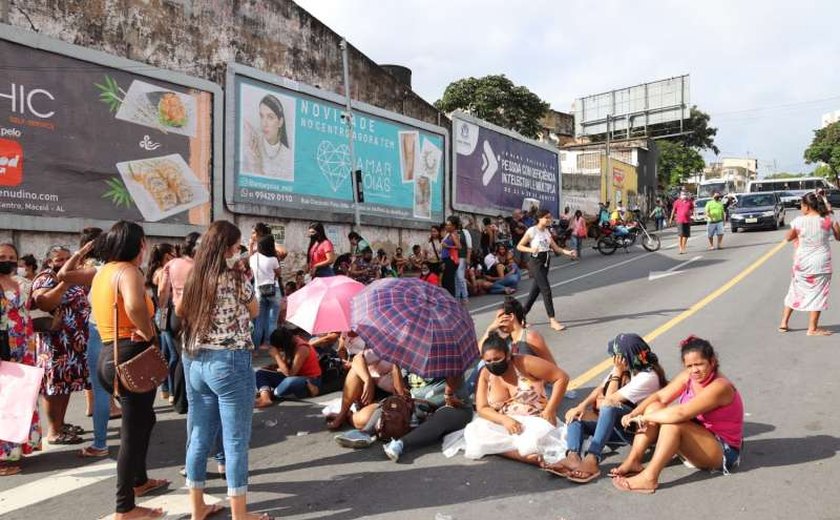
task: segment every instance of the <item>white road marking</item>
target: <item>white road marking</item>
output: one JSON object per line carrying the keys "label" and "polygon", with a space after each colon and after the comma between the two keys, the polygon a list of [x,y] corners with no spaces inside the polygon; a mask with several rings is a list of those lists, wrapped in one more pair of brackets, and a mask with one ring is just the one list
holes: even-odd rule
{"label": "white road marking", "polygon": [[100,463],[64,471],[7,490],[0,493],[0,511],[6,514],[79,489],[116,476],[116,461],[109,461],[104,463]]}
{"label": "white road marking", "polygon": [[679,269],[693,262],[702,258],[702,255],[699,255],[689,260],[679,264],[671,268],[664,271],[651,271],[649,274],[648,281],[651,281],[682,273]]}

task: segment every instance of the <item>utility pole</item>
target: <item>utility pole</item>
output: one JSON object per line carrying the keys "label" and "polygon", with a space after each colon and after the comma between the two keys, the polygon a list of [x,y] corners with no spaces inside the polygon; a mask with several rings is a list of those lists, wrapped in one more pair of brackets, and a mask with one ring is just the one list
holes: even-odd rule
{"label": "utility pole", "polygon": [[10,7],[9,0],[0,0],[0,20],[2,23],[9,24],[9,11]]}
{"label": "utility pole", "polygon": [[354,124],[353,120],[349,70],[348,47],[346,39],[342,38],[340,45],[342,52],[344,83],[346,105],[344,118],[348,131],[348,142],[350,161],[350,176],[352,183],[355,219],[354,219],[356,231],[361,227],[360,218],[359,183],[362,182],[362,178],[357,179],[356,172],[356,164],[354,146]]}
{"label": "utility pole", "polygon": [[611,114],[607,114],[606,119],[606,143],[605,147],[606,151],[606,169],[604,181],[604,202],[608,202],[609,191],[608,187],[611,176],[611,152],[610,148],[611,140],[611,130],[610,125],[612,117]]}

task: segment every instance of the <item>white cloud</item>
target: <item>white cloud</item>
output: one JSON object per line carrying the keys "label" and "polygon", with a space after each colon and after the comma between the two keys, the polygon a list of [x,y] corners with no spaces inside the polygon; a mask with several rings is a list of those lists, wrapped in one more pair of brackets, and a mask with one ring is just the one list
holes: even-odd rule
{"label": "white cloud", "polygon": [[[687,73],[692,74],[692,102],[712,115],[712,124],[719,128],[717,144],[726,155],[750,155],[762,159],[765,174],[774,162],[779,170],[810,171],[801,158],[823,113],[840,108],[840,67],[835,66],[840,50],[840,40],[834,37],[840,13],[840,4],[826,0],[801,2],[755,0],[687,2],[672,0],[608,0],[596,3],[580,0],[511,2],[499,0],[452,0],[448,2],[364,0],[298,0],[299,4],[376,62],[402,64],[413,69],[414,90],[430,102],[438,99],[449,82],[465,77],[502,73],[548,100],[556,110],[568,111],[576,97]],[[788,108],[767,108],[800,103]],[[836,96],[826,101],[803,103]]]}

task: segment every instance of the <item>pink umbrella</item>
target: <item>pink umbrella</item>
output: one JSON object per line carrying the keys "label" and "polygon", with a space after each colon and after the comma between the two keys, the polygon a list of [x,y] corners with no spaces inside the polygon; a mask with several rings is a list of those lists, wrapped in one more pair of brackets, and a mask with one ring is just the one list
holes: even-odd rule
{"label": "pink umbrella", "polygon": [[317,277],[299,290],[288,296],[286,320],[300,327],[311,334],[349,331],[351,318],[351,301],[355,295],[365,289],[364,285],[345,276]]}

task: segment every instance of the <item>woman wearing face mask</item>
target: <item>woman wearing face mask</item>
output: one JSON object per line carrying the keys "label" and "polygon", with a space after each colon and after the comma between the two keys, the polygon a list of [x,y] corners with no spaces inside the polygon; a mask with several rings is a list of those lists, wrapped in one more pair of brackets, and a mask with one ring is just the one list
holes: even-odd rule
{"label": "woman wearing face mask", "polygon": [[[481,371],[476,388],[476,410],[479,417],[473,420],[464,431],[467,458],[477,458],[489,454],[499,454],[505,457],[535,465],[540,465],[547,442],[538,442],[556,431],[557,420],[556,413],[565,393],[569,379],[567,374],[555,365],[535,356],[510,354],[508,340],[493,332],[483,343],[482,356],[485,366]],[[554,385],[550,399],[546,397],[545,386],[550,383]],[[527,441],[531,449],[526,449],[519,441]]]}
{"label": "woman wearing face mask", "polygon": [[424,261],[421,265],[420,272],[420,279],[429,283],[436,286],[440,286],[440,280],[437,274],[432,271],[431,266],[429,262]]}
{"label": "woman wearing face mask", "polygon": [[308,251],[308,264],[311,277],[326,277],[335,275],[332,266],[336,259],[333,243],[327,238],[323,224],[317,222],[310,224],[308,232],[310,239]]}
{"label": "woman wearing face mask", "polygon": [[221,509],[218,505],[209,506],[204,503],[204,490],[206,483],[206,460],[214,446],[215,436],[221,425],[225,459],[225,471],[232,516],[236,520],[262,518],[247,512],[246,496],[248,481],[248,453],[252,424],[254,389],[254,374],[252,370],[252,353],[254,346],[250,333],[251,321],[260,312],[253,287],[247,282],[243,264],[239,260],[240,230],[228,221],[217,221],[211,224],[197,251],[193,267],[176,308],[176,313],[182,320],[185,347],[183,361],[187,384],[190,432],[186,461],[187,485],[189,489],[193,518],[205,518]]}
{"label": "woman wearing face mask", "polygon": [[84,429],[64,422],[71,393],[85,390],[88,385],[89,371],[86,353],[89,334],[88,321],[90,310],[87,286],[72,284],[58,279],[57,274],[71,256],[70,250],[61,246],[54,246],[47,252],[47,267],[35,277],[32,287],[32,303],[40,310],[51,314],[45,319],[46,327],[37,331],[36,342],[40,366],[45,370],[43,390],[44,406],[48,421],[47,443],[59,445],[76,444],[84,442],[79,435]]}
{"label": "woman wearing face mask", "polygon": [[[739,393],[731,381],[721,374],[718,358],[712,345],[706,340],[691,335],[681,342],[681,357],[685,370],[666,386],[640,403],[629,413],[622,418],[622,427],[637,429],[630,453],[623,463],[612,471],[613,484],[618,490],[649,494],[657,489],[660,473],[676,454],[698,469],[719,470],[726,474],[739,465],[743,436],[744,407]],[[655,442],[656,446],[649,464],[645,467],[641,464],[643,453]]]}
{"label": "woman wearing face mask", "polygon": [[[17,248],[9,243],[0,244],[0,319],[0,330],[7,345],[0,347],[0,363],[7,361],[32,366],[36,365],[32,327],[27,305],[29,297],[28,286],[23,279],[14,275],[18,260]],[[36,403],[28,436],[25,442],[21,444],[0,439],[0,477],[13,475],[21,472],[19,463],[23,457],[41,449],[41,430],[38,411]],[[10,390],[1,388],[0,392]]]}
{"label": "woman wearing face mask", "polygon": [[25,279],[30,282],[34,279],[37,273],[38,267],[37,261],[33,255],[29,254],[20,257],[18,264],[18,276]]}
{"label": "woman wearing face mask", "polygon": [[[91,289],[92,312],[103,343],[97,370],[101,384],[110,393],[114,393],[115,365],[130,360],[158,340],[152,321],[154,309],[152,301],[145,289],[144,277],[139,267],[146,256],[146,242],[143,228],[136,223],[121,221],[113,225],[101,240],[100,255],[104,264],[93,278]],[[165,516],[160,508],[154,509],[136,506],[135,499],[158,489],[167,487],[170,482],[164,479],[150,479],[146,472],[146,460],[151,434],[157,419],[153,408],[156,392],[136,393],[130,392],[119,383],[119,398],[122,410],[119,452],[117,462],[117,484],[115,520],[158,518]],[[114,359],[113,343],[116,338],[118,359]],[[113,307],[116,301],[117,319],[116,324]]]}

